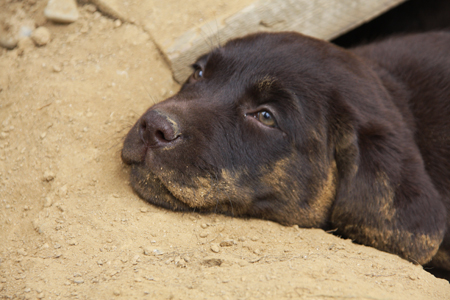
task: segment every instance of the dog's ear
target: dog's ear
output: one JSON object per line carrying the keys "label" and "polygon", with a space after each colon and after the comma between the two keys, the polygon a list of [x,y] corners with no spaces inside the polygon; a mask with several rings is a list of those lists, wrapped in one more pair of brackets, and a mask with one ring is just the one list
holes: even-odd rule
{"label": "dog's ear", "polygon": [[334,154],[338,172],[336,197],[331,214],[331,226],[337,229],[338,234],[350,238],[359,243],[372,246],[381,250],[394,253],[413,262],[421,264],[427,263],[437,251],[445,233],[446,211],[440,197],[426,171],[418,148],[414,141],[413,134],[409,129],[398,109],[389,100],[387,94],[373,89],[382,89],[382,86],[362,86],[371,92],[361,92],[355,91],[343,94],[336,93],[330,108],[330,134],[333,138]]}

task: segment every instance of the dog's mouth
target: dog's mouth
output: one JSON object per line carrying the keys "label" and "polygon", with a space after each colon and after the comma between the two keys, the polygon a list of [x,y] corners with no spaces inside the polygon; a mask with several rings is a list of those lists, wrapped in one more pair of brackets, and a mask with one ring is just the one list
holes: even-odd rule
{"label": "dog's mouth", "polygon": [[219,174],[204,176],[189,176],[183,177],[175,171],[157,173],[143,164],[131,164],[130,183],[135,192],[143,199],[152,204],[168,209],[176,211],[184,211],[211,212],[222,213],[235,216],[241,215],[245,215],[248,209],[248,201],[242,201],[250,195],[250,191],[240,187],[236,184],[237,174],[223,171]]}
{"label": "dog's mouth", "polygon": [[142,198],[147,201],[158,206],[165,207],[163,208],[179,211],[189,211],[196,210],[185,203],[177,199],[163,183],[163,181],[150,170],[142,165],[134,164],[131,166],[130,183],[135,192]]}

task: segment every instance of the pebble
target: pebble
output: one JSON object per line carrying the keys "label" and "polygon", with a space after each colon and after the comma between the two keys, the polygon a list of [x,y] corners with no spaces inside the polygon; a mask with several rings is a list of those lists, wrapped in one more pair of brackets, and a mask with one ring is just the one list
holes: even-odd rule
{"label": "pebble", "polygon": [[203,232],[198,235],[202,238],[206,238],[208,236],[208,232]]}
{"label": "pebble", "polygon": [[27,253],[24,248],[22,248],[17,251],[18,254],[23,256],[27,256]]}
{"label": "pebble", "polygon": [[114,27],[117,28],[121,26],[122,24],[121,20],[118,19],[114,21]]}
{"label": "pebble", "polygon": [[143,213],[147,213],[148,212],[148,208],[144,207],[140,208],[140,211]]}
{"label": "pebble", "polygon": [[256,236],[254,236],[250,238],[252,239],[250,240],[254,241],[258,241],[258,237]]}
{"label": "pebble", "polygon": [[134,265],[137,265],[138,263],[139,261],[140,263],[140,257],[141,256],[138,255],[134,256],[132,260],[131,259],[131,263]]}
{"label": "pebble", "polygon": [[235,244],[234,240],[230,239],[231,240],[225,240],[220,243],[220,246],[223,247],[229,247],[235,245]]}
{"label": "pebble", "polygon": [[45,200],[44,207],[51,207],[53,203],[53,201],[50,197],[46,197]]}
{"label": "pebble", "polygon": [[7,36],[2,32],[0,32],[0,46],[5,48],[8,49],[14,49],[16,46],[18,42],[18,39],[15,37],[11,36]]}
{"label": "pebble", "polygon": [[113,293],[115,296],[120,296],[121,294],[122,293],[118,290],[114,290]]}
{"label": "pebble", "polygon": [[84,283],[84,279],[80,277],[78,278],[76,278],[72,281],[77,284],[81,284]]}
{"label": "pebble", "polygon": [[28,287],[24,289],[24,291],[25,293],[29,293],[31,290],[32,289]]}
{"label": "pebble", "polygon": [[218,245],[216,244],[212,244],[210,248],[212,252],[216,253],[220,252],[220,249]]}
{"label": "pebble", "polygon": [[79,244],[78,243],[76,239],[72,239],[68,241],[68,244],[72,246]]}
{"label": "pebble", "polygon": [[54,72],[58,73],[62,71],[62,69],[61,65],[53,65],[53,66],[52,68]]}
{"label": "pebble", "polygon": [[91,4],[87,4],[85,5],[84,6],[84,7],[88,12],[93,13],[97,11],[97,9],[95,5]]}
{"label": "pebble", "polygon": [[41,293],[37,295],[38,300],[39,299],[43,299],[45,296],[45,294],[43,293]]}
{"label": "pebble", "polygon": [[51,171],[45,171],[44,173],[43,180],[48,182],[52,181],[55,177],[55,174]]}
{"label": "pebble", "polygon": [[45,17],[49,20],[56,22],[65,23],[70,23],[74,22],[78,19],[79,15],[77,7],[75,0],[49,0],[44,12]]}
{"label": "pebble", "polygon": [[43,46],[49,43],[50,41],[50,31],[45,27],[41,26],[34,30],[32,34],[31,33],[31,38],[37,46]]}
{"label": "pebble", "polygon": [[154,249],[153,252],[154,255],[156,256],[164,254],[164,252],[160,250],[156,249]]}
{"label": "pebble", "polygon": [[146,247],[143,247],[143,251],[144,255],[147,255],[148,256],[153,254],[153,252],[150,248]]}
{"label": "pebble", "polygon": [[201,227],[204,229],[205,229],[209,226],[208,225],[204,223],[200,225],[202,226]]}
{"label": "pebble", "polygon": [[238,241],[243,242],[247,241],[246,240],[246,237],[242,236],[238,238]]}

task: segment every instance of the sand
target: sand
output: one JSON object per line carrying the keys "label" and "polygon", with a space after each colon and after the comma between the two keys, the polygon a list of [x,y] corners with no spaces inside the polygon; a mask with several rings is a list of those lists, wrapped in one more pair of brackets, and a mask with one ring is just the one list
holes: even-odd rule
{"label": "sand", "polygon": [[41,16],[46,1],[0,2],[0,18],[19,13],[18,23],[28,18],[47,28],[51,35],[51,40],[40,48],[28,39],[13,51],[0,48],[0,299],[355,299],[450,299],[450,286],[447,281],[436,278],[418,266],[393,255],[353,243],[320,230],[285,227],[269,221],[190,213],[175,213],[148,204],[134,194],[128,183],[129,168],[121,162],[120,153],[124,136],[135,121],[150,105],[175,93],[179,87],[173,80],[170,70],[149,36],[140,25],[120,23],[79,4],[80,17],[75,23],[63,25],[48,23]]}

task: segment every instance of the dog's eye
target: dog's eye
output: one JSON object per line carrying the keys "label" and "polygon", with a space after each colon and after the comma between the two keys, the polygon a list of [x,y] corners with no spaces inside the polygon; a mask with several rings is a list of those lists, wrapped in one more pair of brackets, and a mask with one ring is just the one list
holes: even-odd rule
{"label": "dog's eye", "polygon": [[198,80],[202,78],[203,78],[203,70],[199,68],[195,70],[192,76],[194,80]]}
{"label": "dog's eye", "polygon": [[276,123],[275,119],[269,111],[264,110],[257,113],[256,114],[256,118],[263,124],[270,127],[276,127]]}

